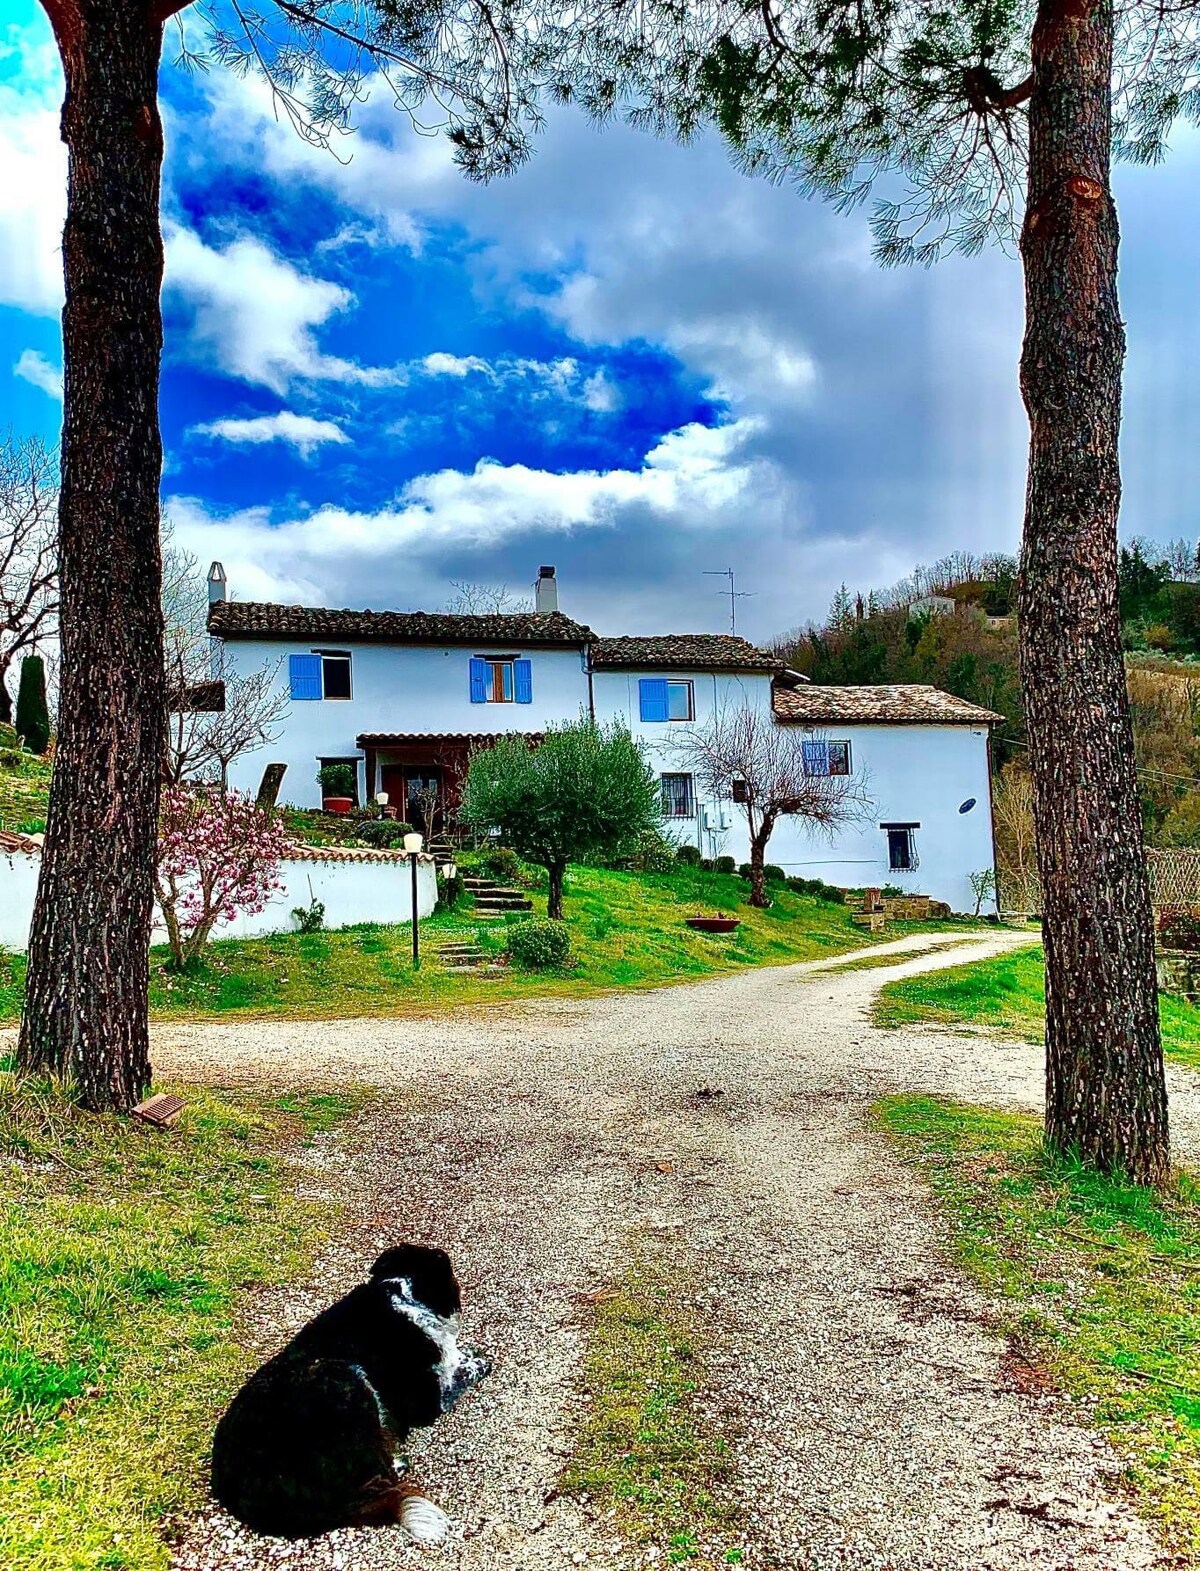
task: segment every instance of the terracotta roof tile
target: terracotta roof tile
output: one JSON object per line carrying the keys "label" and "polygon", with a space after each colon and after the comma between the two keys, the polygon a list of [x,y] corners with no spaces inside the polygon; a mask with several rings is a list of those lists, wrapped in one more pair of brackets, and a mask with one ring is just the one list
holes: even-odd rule
{"label": "terracotta roof tile", "polygon": [[827,723],[960,724],[982,725],[1001,721],[1004,717],[929,685],[840,686],[804,685],[793,688],[775,687],[774,710],[779,721],[814,725]]}
{"label": "terracotta roof tile", "polygon": [[37,854],[41,851],[42,835],[32,836],[15,833],[0,830],[0,854]]}
{"label": "terracotta roof tile", "polygon": [[[332,845],[320,846],[291,842],[282,859],[289,861],[323,862],[344,863],[406,863],[410,858],[401,850],[386,850],[362,847],[336,846]],[[425,852],[419,854],[422,861],[433,859]]]}
{"label": "terracotta roof tile", "polygon": [[596,669],[701,670],[722,670],[745,669],[776,672],[782,670],[782,661],[735,635],[713,634],[677,634],[664,636],[609,638],[597,640],[593,647],[593,664]]}
{"label": "terracotta roof tile", "polygon": [[365,642],[476,645],[584,645],[594,637],[590,629],[558,612],[485,615],[460,615],[304,607],[224,600],[209,607],[208,630],[224,637]]}

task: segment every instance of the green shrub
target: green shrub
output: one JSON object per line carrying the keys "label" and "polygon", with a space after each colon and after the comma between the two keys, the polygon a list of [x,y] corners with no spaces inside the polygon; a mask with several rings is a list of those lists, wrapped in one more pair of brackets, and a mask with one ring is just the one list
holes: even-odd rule
{"label": "green shrub", "polygon": [[1165,914],[1160,920],[1158,934],[1162,948],[1193,952],[1200,951],[1200,911],[1177,911]]}
{"label": "green shrub", "polygon": [[694,867],[699,867],[701,860],[700,850],[697,846],[689,844],[682,844],[676,849],[675,856],[677,862],[685,866]]}
{"label": "green shrub", "polygon": [[738,865],[737,871],[739,876],[747,880],[751,879],[752,868],[748,861]]}
{"label": "green shrub", "polygon": [[406,833],[411,832],[410,827],[399,821],[387,819],[375,819],[358,823],[355,830],[356,836],[372,848],[388,850],[399,848]]}
{"label": "green shrub", "polygon": [[300,906],[293,908],[291,913],[297,923],[299,933],[314,933],[322,930],[324,925],[325,905],[321,902],[313,899],[308,906]]}
{"label": "green shrub", "polygon": [[735,858],[729,855],[717,856],[714,862],[714,869],[718,874],[733,875],[736,870],[736,863]]}
{"label": "green shrub", "polygon": [[844,904],[843,890],[830,885],[818,878],[810,879],[789,876],[786,880],[787,886],[796,893],[834,904]]}
{"label": "green shrub", "polygon": [[764,879],[768,881],[781,882],[786,882],[787,875],[785,871],[782,867],[775,864],[765,864],[763,870]]}
{"label": "green shrub", "polygon": [[323,797],[347,797],[353,799],[356,794],[356,771],[349,763],[332,763],[323,766],[318,770],[317,779],[322,791]]}
{"label": "green shrub", "polygon": [[663,873],[671,871],[676,865],[676,845],[656,830],[648,830],[639,835],[628,852],[616,858],[606,861],[602,865],[613,870]]}
{"label": "green shrub", "polygon": [[711,858],[705,858],[701,857],[698,865],[701,871],[708,872],[714,871],[714,860]]}
{"label": "green shrub", "polygon": [[507,933],[507,951],[515,962],[526,969],[543,969],[564,966],[569,954],[570,944],[569,930],[562,922],[545,918],[528,918],[513,925]]}
{"label": "green shrub", "polygon": [[493,878],[512,881],[518,877],[520,869],[520,861],[515,852],[508,847],[496,846],[486,851],[481,864],[486,873]]}
{"label": "green shrub", "polygon": [[21,749],[14,747],[2,747],[0,751],[0,767],[11,770],[15,770],[20,768],[26,756]]}

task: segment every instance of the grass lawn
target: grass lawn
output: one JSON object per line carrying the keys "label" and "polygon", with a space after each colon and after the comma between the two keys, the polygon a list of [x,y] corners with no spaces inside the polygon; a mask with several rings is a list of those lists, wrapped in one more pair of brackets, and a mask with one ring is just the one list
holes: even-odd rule
{"label": "grass lawn", "polygon": [[695,1398],[704,1381],[704,1360],[682,1303],[696,1290],[672,1269],[645,1256],[634,1263],[620,1282],[596,1295],[581,1372],[587,1410],[559,1484],[564,1493],[582,1494],[611,1512],[624,1536],[640,1546],[655,1546],[666,1563],[708,1568],[741,1562],[735,1513],[727,1498],[732,1463],[728,1443],[699,1412]]}
{"label": "grass lawn", "polygon": [[1128,1476],[1141,1500],[1188,1564],[1200,1563],[1200,1186],[1187,1175],[1165,1196],[1050,1158],[1042,1144],[1040,1123],[1032,1117],[967,1107],[932,1096],[887,1098],[876,1111],[905,1157],[919,1166],[948,1210],[960,1259],[989,1290],[1009,1300],[1014,1376],[1036,1386],[1048,1379],[1078,1400],[1080,1416],[1102,1428],[1127,1459]]}
{"label": "grass lawn", "polygon": [[[775,887],[775,905],[763,912],[747,906],[747,884],[736,877],[683,869],[664,874],[622,873],[580,867],[569,871],[565,905],[575,959],[572,968],[557,972],[524,972],[516,968],[481,975],[444,973],[434,962],[436,943],[469,939],[498,954],[504,945],[504,923],[476,922],[468,910],[435,916],[421,923],[424,964],[413,973],[410,931],[407,927],[365,926],[310,935],[287,934],[251,940],[219,940],[210,946],[197,973],[179,977],[167,970],[165,949],[154,952],[151,979],[151,1007],[160,1018],[224,1015],[233,1012],[287,1016],[391,1015],[550,994],[582,995],[615,988],[655,986],[760,965],[819,958],[916,931],[933,931],[951,924],[895,924],[876,940],[851,923],[849,908]],[[0,1022],[18,1018],[24,973],[23,958],[0,956]],[[683,926],[683,918],[699,910],[736,912],[743,925],[728,938],[697,933]],[[534,906],[544,914],[544,895],[533,891]]]}
{"label": "grass lawn", "polygon": [[248,1365],[234,1328],[242,1293],[258,1284],[280,1282],[305,1269],[333,1219],[332,1209],[298,1197],[293,1154],[358,1104],[355,1096],[220,1093],[180,1086],[188,1104],[177,1130],[155,1132],[128,1119],[84,1116],[49,1091],[15,1087],[9,1074],[0,1074],[0,1566],[16,1571],[153,1571],[169,1564],[165,1541],[172,1518],[199,1499],[212,1423]]}
{"label": "grass lawn", "polygon": [[[44,831],[51,770],[49,763],[33,755],[25,755],[16,769],[0,763],[0,831],[34,833]],[[16,734],[0,727],[0,748],[9,747]]]}
{"label": "grass lawn", "polygon": [[[874,1023],[890,1028],[916,1023],[956,1027],[977,1025],[1007,1036],[1035,1042],[1044,1041],[1045,1000],[1043,951],[1039,945],[986,960],[885,984],[874,1004]],[[1160,1012],[1164,1049],[1170,1060],[1200,1068],[1200,1009],[1171,995],[1160,994]]]}

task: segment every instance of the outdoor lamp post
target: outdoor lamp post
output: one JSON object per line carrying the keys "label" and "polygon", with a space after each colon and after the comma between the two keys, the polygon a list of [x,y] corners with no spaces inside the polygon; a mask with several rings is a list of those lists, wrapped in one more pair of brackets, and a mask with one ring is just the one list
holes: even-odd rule
{"label": "outdoor lamp post", "polygon": [[379,809],[379,816],[382,818],[389,802],[389,795],[385,790],[377,793],[374,800]]}
{"label": "outdoor lamp post", "polygon": [[412,924],[412,950],[414,971],[420,967],[418,907],[418,860],[423,844],[423,837],[419,832],[407,833],[403,838],[404,853],[410,858],[411,872],[412,906],[411,916]]}

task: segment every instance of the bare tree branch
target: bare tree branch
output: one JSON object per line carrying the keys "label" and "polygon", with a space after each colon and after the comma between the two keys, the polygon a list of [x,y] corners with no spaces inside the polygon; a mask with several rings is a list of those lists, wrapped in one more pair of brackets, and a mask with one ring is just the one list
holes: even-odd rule
{"label": "bare tree branch", "polygon": [[36,438],[19,442],[10,436],[0,447],[0,721],[11,722],[12,712],[5,679],[17,656],[32,653],[56,634],[59,604],[57,554],[58,454]]}
{"label": "bare tree branch", "polygon": [[765,907],[764,869],[766,848],[780,816],[800,816],[818,833],[831,837],[840,826],[863,819],[872,809],[865,774],[831,773],[828,744],[820,734],[777,723],[771,713],[750,707],[718,710],[705,725],[686,728],[675,739],[673,750],[681,765],[689,767],[711,797],[721,801],[734,800],[746,817],[750,843],[751,904]]}

